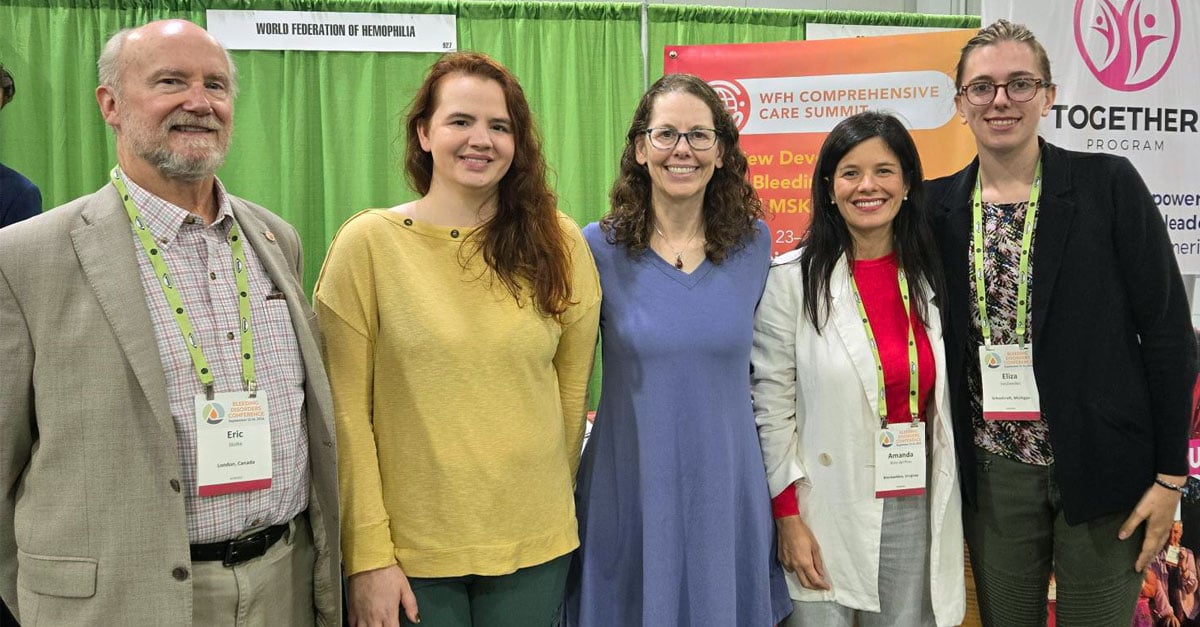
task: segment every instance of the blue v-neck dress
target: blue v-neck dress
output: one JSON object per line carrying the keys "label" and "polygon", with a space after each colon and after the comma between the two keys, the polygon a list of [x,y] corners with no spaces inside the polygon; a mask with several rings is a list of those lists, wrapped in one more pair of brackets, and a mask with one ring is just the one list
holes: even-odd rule
{"label": "blue v-neck dress", "polygon": [[706,260],[689,275],[650,251],[631,258],[624,247],[608,243],[596,223],[583,229],[599,270],[603,292],[601,315],[603,383],[598,413],[579,470],[576,498],[581,544],[571,570],[566,608],[567,624],[583,627],[688,626],[768,627],[792,611],[786,584],[776,558],[769,493],[751,406],[749,368],[754,310],[764,288],[770,255],[770,233],[762,222],[753,237],[719,265]]}

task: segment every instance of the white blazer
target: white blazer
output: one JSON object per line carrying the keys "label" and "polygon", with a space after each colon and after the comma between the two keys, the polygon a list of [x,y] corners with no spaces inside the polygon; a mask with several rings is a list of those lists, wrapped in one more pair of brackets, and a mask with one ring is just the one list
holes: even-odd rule
{"label": "white blazer", "polygon": [[[752,353],[753,403],[771,494],[777,495],[797,481],[801,516],[819,543],[830,591],[803,589],[794,573],[786,573],[792,598],[801,601],[830,601],[859,610],[880,611],[878,574],[883,500],[875,498],[873,445],[879,427],[877,389],[874,360],[856,306],[846,257],[838,261],[830,280],[832,303],[822,334],[818,334],[806,316],[798,250],[779,256],[772,264],[756,315]],[[949,409],[944,349],[938,310],[929,301],[927,334],[935,357],[936,373],[933,402],[927,413],[927,443],[930,460],[927,493],[930,509],[930,586],[934,613],[938,626],[960,625],[965,613],[963,542],[960,498]]]}

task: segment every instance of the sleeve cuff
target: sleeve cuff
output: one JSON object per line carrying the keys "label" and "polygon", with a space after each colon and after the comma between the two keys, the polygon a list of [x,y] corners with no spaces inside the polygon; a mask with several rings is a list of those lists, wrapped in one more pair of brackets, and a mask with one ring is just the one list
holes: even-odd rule
{"label": "sleeve cuff", "polygon": [[344,533],[342,545],[345,575],[347,576],[392,565],[397,563],[388,521],[385,520],[379,523],[354,529],[349,533]]}
{"label": "sleeve cuff", "polygon": [[789,516],[794,516],[799,515],[799,511],[798,502],[795,489],[793,485],[789,485],[777,496],[772,499],[772,510],[773,518],[777,519]]}

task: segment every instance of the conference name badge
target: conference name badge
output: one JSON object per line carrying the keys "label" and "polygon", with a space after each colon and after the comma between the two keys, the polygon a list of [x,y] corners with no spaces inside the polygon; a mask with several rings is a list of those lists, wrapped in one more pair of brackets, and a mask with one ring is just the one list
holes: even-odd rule
{"label": "conference name badge", "polygon": [[979,350],[982,387],[983,419],[988,420],[1003,420],[1026,421],[1037,420],[1040,416],[1040,400],[1033,369],[1032,348],[1028,344],[1024,347],[1017,345],[1005,345],[981,346]]}
{"label": "conference name badge", "polygon": [[194,401],[196,428],[197,464],[197,488],[199,497],[208,497],[270,488],[272,480],[272,456],[269,411],[266,396],[261,392],[252,397],[246,392],[217,393],[211,400],[204,394],[197,394]]}
{"label": "conference name badge", "polygon": [[886,428],[878,430],[875,445],[875,474],[876,498],[884,498],[920,495],[925,493],[926,485],[926,456],[924,423],[891,423]]}

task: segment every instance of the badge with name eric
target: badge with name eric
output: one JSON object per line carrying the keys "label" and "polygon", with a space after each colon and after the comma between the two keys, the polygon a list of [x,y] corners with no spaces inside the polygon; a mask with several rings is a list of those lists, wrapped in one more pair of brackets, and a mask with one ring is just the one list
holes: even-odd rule
{"label": "badge with name eric", "polygon": [[266,395],[260,392],[253,398],[246,392],[218,393],[210,401],[204,393],[195,395],[198,496],[205,497],[270,488],[272,479],[272,455],[269,413]]}
{"label": "badge with name eric", "polygon": [[926,470],[925,427],[924,423],[919,423],[915,426],[910,422],[891,424],[878,431],[875,446],[875,474],[876,498],[882,498],[921,495],[925,493],[926,485]]}
{"label": "badge with name eric", "polygon": [[982,387],[982,397],[983,419],[988,420],[1037,420],[1040,416],[1040,400],[1034,373],[1031,346],[1007,345],[995,345],[989,348],[982,345],[979,350]]}

